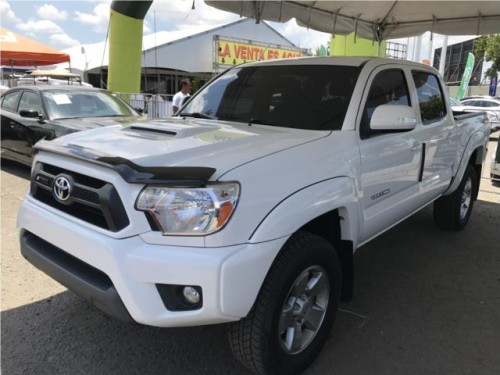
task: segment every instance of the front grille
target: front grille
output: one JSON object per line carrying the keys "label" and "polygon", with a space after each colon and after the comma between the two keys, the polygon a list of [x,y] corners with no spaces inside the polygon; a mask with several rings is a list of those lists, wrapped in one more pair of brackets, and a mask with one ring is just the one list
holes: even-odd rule
{"label": "front grille", "polygon": [[[105,229],[115,232],[120,231],[128,225],[129,221],[123,204],[114,186],[107,182],[72,171],[60,168],[53,165],[42,163],[36,163],[32,173],[31,188],[31,195],[36,199],[48,205],[79,219]],[[62,176],[68,181],[70,181],[71,191],[68,198],[64,201],[56,199],[54,192],[54,185],[56,178]]]}

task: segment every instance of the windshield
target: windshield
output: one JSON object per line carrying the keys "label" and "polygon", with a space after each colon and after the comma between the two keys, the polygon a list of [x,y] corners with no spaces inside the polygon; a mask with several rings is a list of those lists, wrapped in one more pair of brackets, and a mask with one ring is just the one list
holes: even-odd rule
{"label": "windshield", "polygon": [[42,92],[47,108],[48,115],[50,119],[76,118],[103,117],[139,116],[136,112],[120,99],[106,92],[100,91],[64,91],[53,90]]}
{"label": "windshield", "polygon": [[359,72],[359,67],[323,65],[304,65],[288,66],[258,66],[233,68],[215,80],[194,96],[182,110],[180,116],[208,117],[215,119],[311,130],[337,130],[341,128]]}

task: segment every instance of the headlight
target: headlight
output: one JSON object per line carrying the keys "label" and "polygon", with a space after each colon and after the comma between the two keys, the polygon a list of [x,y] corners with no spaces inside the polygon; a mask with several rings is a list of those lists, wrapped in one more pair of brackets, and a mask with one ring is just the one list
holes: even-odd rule
{"label": "headlight", "polygon": [[497,114],[492,112],[487,112],[487,116],[489,121],[491,122],[495,122],[499,120],[499,118]]}
{"label": "headlight", "polygon": [[148,186],[141,191],[136,202],[136,209],[149,213],[165,235],[204,235],[218,231],[227,223],[235,208],[239,197],[239,184],[235,182],[209,185],[203,188],[176,187]]}

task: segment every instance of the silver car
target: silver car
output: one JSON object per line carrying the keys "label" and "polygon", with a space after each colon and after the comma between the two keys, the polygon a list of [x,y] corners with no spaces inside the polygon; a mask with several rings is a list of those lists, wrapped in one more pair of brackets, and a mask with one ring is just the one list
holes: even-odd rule
{"label": "silver car", "polygon": [[496,99],[496,97],[475,97],[461,100],[461,105],[465,110],[470,111],[486,111],[490,122],[492,131],[500,130],[500,99]]}

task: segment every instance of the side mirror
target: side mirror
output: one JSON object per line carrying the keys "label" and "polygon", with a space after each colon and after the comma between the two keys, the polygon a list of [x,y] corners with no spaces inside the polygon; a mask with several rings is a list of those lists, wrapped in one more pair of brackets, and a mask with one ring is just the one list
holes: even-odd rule
{"label": "side mirror", "polygon": [[372,130],[399,131],[405,131],[414,129],[418,123],[417,116],[413,108],[405,105],[384,104],[377,107],[373,113],[370,123],[370,127]]}
{"label": "side mirror", "polygon": [[19,114],[21,117],[30,118],[39,118],[40,115],[38,111],[33,109],[21,109],[19,113]]}

